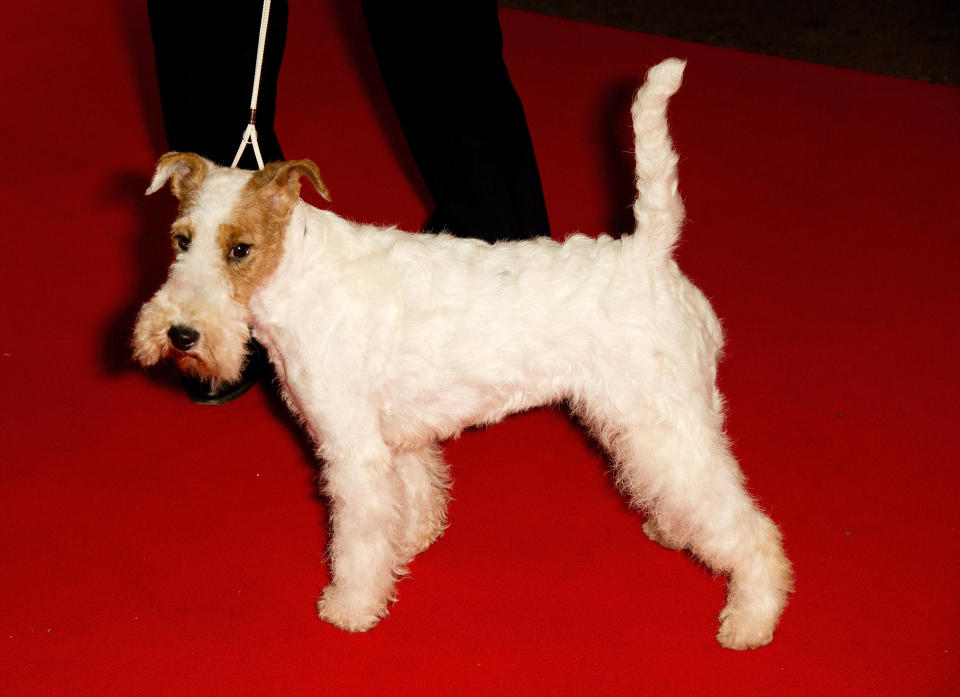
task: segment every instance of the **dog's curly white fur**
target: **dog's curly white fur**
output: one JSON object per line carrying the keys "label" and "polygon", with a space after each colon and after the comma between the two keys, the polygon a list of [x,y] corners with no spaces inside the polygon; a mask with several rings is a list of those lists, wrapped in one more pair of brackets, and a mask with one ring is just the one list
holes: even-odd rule
{"label": "dog's curly white fur", "polygon": [[494,244],[357,224],[299,201],[300,178],[305,176],[327,197],[315,165],[307,160],[271,164],[260,173],[221,168],[195,155],[171,153],[161,159],[148,194],[169,182],[181,205],[172,233],[176,256],[165,284],[142,309],[134,333],[135,356],[144,366],[172,356],[182,369],[216,380],[234,380],[241,370],[250,332],[266,346],[287,402],[311,434],[323,464],[323,485],[331,507],[331,582],[317,605],[322,618],[350,631],[367,631],[383,617],[409,561],[444,531],[449,475],[436,444],[470,426],[493,423],[516,411],[565,400],[611,455],[619,484],[647,517],[648,537],[670,548],[685,548],[731,580],[717,639],[727,648],[751,648],[769,643],[793,584],[777,527],[752,502],[722,430],[722,399],[714,384],[722,330],[706,298],[679,270],[671,255],[684,216],[665,114],[668,99],[679,87],[685,63],[672,58],[651,69],[633,104],[638,191],[635,234],[620,238],[573,236],[561,244],[545,239]]}

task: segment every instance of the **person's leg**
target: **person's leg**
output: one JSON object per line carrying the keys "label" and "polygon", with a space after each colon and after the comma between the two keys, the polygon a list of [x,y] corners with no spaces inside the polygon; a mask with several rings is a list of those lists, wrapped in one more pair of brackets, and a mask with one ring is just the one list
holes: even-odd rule
{"label": "person's leg", "polygon": [[[195,152],[223,166],[230,166],[241,142],[243,132],[249,119],[249,107],[255,68],[263,0],[148,0],[148,11],[154,47],[163,118],[169,150],[181,152]],[[281,160],[283,156],[274,128],[277,82],[286,39],[288,7],[286,0],[272,0],[258,101],[256,124],[260,148],[265,161]],[[239,166],[252,169],[257,167],[252,150],[248,146]]]}
{"label": "person's leg", "polygon": [[520,239],[550,234],[538,169],[522,105],[512,85],[502,55],[502,39],[495,0],[433,1],[401,4],[390,0],[363,0],[363,6],[377,60],[391,101],[417,164],[437,208],[424,228],[435,233],[443,229],[456,235],[489,240]]}

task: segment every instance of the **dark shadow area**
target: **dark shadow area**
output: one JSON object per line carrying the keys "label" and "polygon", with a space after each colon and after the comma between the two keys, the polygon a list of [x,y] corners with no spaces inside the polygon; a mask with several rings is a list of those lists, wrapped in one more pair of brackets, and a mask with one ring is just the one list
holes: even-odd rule
{"label": "dark shadow area", "polygon": [[757,0],[727,0],[723,2],[696,0],[680,3],[658,3],[630,0],[499,0],[499,5],[586,22],[750,52],[943,84],[960,85],[960,3],[949,0],[877,0],[873,2],[845,3],[792,0],[774,3]]}
{"label": "dark shadow area", "polygon": [[[104,196],[112,206],[133,208],[137,224],[128,233],[127,238],[130,249],[129,258],[135,272],[131,275],[135,278],[129,297],[118,300],[121,304],[102,331],[101,366],[107,377],[113,377],[138,368],[131,357],[130,338],[139,308],[163,284],[171,257],[169,226],[176,216],[176,201],[166,190],[149,197],[143,194],[149,183],[149,175],[142,172],[120,172],[104,183]],[[165,384],[179,385],[179,380],[174,371],[149,371],[149,377]]]}
{"label": "dark shadow area", "polygon": [[610,90],[601,106],[598,123],[593,128],[594,133],[602,134],[603,144],[598,150],[603,158],[600,169],[604,178],[603,190],[609,192],[610,196],[607,207],[609,217],[605,223],[604,231],[616,237],[634,232],[635,222],[632,207],[637,195],[635,184],[635,161],[632,125],[630,111],[634,93],[642,82],[641,78],[622,78]]}

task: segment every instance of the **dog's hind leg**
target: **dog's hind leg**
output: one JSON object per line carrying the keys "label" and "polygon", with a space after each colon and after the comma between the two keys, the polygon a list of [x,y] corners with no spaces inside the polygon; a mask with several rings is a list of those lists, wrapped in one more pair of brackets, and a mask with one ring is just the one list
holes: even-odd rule
{"label": "dog's hind leg", "polygon": [[792,571],[781,545],[780,533],[771,520],[759,511],[743,485],[743,477],[719,428],[719,415],[705,408],[701,418],[696,409],[686,408],[679,414],[651,416],[642,423],[624,424],[597,429],[614,455],[619,481],[635,505],[648,511],[652,521],[647,531],[655,540],[672,548],[686,548],[713,569],[729,575],[728,603],[720,614],[721,624],[717,639],[724,647],[737,649],[754,648],[769,643],[792,587]]}
{"label": "dog's hind leg", "polygon": [[404,492],[404,511],[405,521],[403,533],[400,540],[401,556],[406,563],[416,555],[425,550],[442,534],[446,527],[446,515],[450,483],[449,470],[438,447],[430,445],[417,450],[400,452],[394,456],[394,464]]}

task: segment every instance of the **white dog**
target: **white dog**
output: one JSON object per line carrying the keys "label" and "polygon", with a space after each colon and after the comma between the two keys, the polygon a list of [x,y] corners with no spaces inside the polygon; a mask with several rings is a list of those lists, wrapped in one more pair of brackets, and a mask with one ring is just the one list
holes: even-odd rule
{"label": "white dog", "polygon": [[719,643],[739,650],[769,643],[793,583],[776,526],[753,504],[722,431],[722,399],[714,384],[722,330],[704,295],[684,277],[671,257],[684,212],[677,190],[676,162],[665,119],[667,100],[680,86],[684,63],[674,58],[652,68],[632,107],[639,195],[635,205],[636,233],[622,238],[573,236],[561,244],[545,239],[495,244],[356,224],[299,200],[300,178],[305,176],[328,199],[315,164],[306,160],[275,163],[258,172],[222,168],[195,155],[172,153],[161,158],[147,194],[169,182],[181,205],[171,233],[175,255],[166,283],[140,311],[134,334],[134,357],[145,366],[171,356],[182,370],[217,381],[238,378],[251,332],[267,349],[287,402],[309,431],[322,461],[324,489],[330,504],[332,581],[317,604],[321,618],[350,631],[367,631],[384,616],[409,561],[443,533],[449,476],[437,444],[471,426],[494,423],[514,412],[564,400],[610,453],[620,486],[647,515],[646,533],[670,548],[686,548],[712,568],[730,575],[727,605],[720,614]]}

